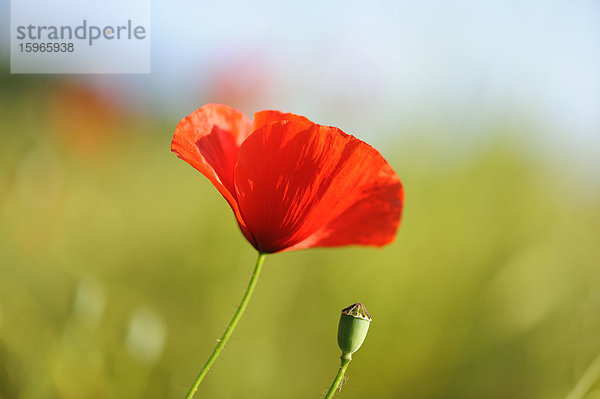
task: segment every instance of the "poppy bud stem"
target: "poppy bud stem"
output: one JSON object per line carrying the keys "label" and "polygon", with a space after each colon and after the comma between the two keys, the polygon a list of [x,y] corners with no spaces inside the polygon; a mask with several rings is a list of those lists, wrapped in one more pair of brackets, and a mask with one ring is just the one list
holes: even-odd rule
{"label": "poppy bud stem", "polygon": [[233,317],[220,340],[210,356],[199,373],[187,394],[185,399],[192,399],[202,381],[226,344],[233,332],[238,322],[245,310],[255,288],[264,260],[266,253],[259,253],[258,258],[248,286],[240,304],[237,309]]}
{"label": "poppy bud stem", "polygon": [[338,370],[337,374],[332,383],[324,399],[332,399],[336,391],[341,385],[345,372],[349,364],[352,359],[351,355],[342,355],[341,360],[341,364]]}

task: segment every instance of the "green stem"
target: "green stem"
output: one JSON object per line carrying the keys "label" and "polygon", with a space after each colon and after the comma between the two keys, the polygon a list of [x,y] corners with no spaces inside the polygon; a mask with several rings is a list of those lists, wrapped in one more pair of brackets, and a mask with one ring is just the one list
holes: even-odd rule
{"label": "green stem", "polygon": [[600,378],[600,353],[587,368],[587,369],[576,384],[572,391],[567,395],[566,399],[583,399],[597,380]]}
{"label": "green stem", "polygon": [[257,283],[264,259],[266,254],[259,252],[258,258],[248,286],[240,304],[238,308],[220,340],[196,378],[192,386],[184,399],[191,399],[194,395],[202,381],[226,344],[234,330],[238,322],[245,310]]}
{"label": "green stem", "polygon": [[338,370],[337,374],[332,383],[324,399],[332,399],[335,393],[341,385],[345,372],[352,358],[350,355],[342,355],[341,360],[341,364]]}

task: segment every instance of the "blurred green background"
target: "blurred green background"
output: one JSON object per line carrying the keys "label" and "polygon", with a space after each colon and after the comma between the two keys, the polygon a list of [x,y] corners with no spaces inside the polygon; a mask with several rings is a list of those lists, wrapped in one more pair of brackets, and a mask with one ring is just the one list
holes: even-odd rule
{"label": "blurred green background", "polygon": [[[402,225],[395,243],[381,249],[363,248],[315,249],[268,256],[258,289],[231,342],[200,389],[198,398],[318,398],[329,385],[338,365],[336,330],[340,309],[356,301],[364,301],[374,318],[368,338],[349,369],[349,378],[339,398],[563,398],[600,349],[600,281],[599,264],[600,199],[597,192],[548,159],[529,155],[515,126],[491,126],[493,140],[457,159],[447,160],[446,147],[435,145],[435,132],[423,130],[418,139],[388,138],[380,148],[404,182],[407,197]],[[249,278],[256,254],[243,238],[225,201],[204,177],[169,151],[174,124],[115,108],[73,81],[38,78],[13,78],[3,94],[0,110],[4,130],[0,150],[0,398],[181,398],[232,315]]]}
{"label": "blurred green background", "polygon": [[[270,108],[299,113],[319,123],[336,125],[377,147],[401,177],[407,194],[403,219],[395,243],[380,249],[357,247],[305,250],[268,256],[255,295],[226,349],[200,387],[197,398],[322,398],[340,365],[335,333],[341,309],[357,301],[365,303],[374,320],[364,346],[356,353],[339,398],[416,399],[499,399],[564,398],[600,351],[600,67],[597,2],[521,2],[505,8],[493,2],[347,2],[343,4],[240,2],[230,5],[177,0],[153,4],[153,73],[146,76],[11,76],[6,54],[0,56],[0,265],[0,399],[43,399],[182,398],[235,311],[252,271],[257,254],[244,239],[225,200],[201,174],[170,152],[170,142],[178,120],[206,102],[223,102],[251,113]],[[600,384],[587,397],[600,398]]]}

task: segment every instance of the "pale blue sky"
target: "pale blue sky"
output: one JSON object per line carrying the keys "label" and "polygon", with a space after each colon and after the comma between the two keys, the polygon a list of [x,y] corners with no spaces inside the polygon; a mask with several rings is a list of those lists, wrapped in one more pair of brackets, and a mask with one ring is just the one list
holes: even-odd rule
{"label": "pale blue sky", "polygon": [[569,147],[591,159],[600,158],[600,144],[600,2],[596,0],[581,1],[533,0],[505,1],[364,1],[243,1],[153,0],[152,5],[152,75],[92,76],[91,80],[129,97],[142,107],[173,117],[180,117],[212,98],[220,86],[214,80],[235,76],[245,95],[237,105],[249,113],[261,108],[275,108],[307,115],[318,122],[337,125],[352,132],[365,132],[362,136],[379,136],[379,132],[409,134],[414,123],[448,127],[450,141],[457,134],[476,136],[481,125],[507,116],[526,126],[534,125],[539,137],[533,137],[555,148]]}

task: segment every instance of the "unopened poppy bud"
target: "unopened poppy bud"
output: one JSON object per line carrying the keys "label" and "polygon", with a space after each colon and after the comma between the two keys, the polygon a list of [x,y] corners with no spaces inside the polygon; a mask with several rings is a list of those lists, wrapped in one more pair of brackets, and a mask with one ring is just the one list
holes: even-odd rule
{"label": "unopened poppy bud", "polygon": [[340,319],[338,329],[338,344],[342,352],[342,357],[345,358],[351,359],[351,355],[359,349],[364,341],[367,334],[370,323],[372,319],[363,303],[356,303],[343,309]]}

